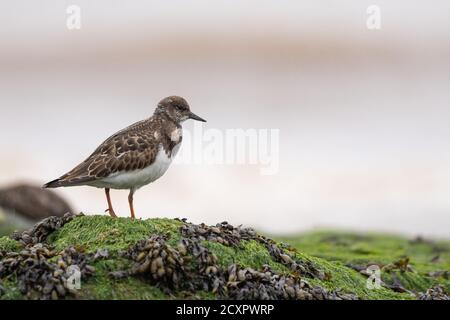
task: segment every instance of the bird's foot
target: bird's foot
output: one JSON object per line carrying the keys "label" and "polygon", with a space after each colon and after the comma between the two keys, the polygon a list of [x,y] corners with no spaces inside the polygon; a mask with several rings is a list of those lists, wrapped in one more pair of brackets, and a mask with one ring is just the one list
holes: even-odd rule
{"label": "bird's foot", "polygon": [[116,218],[117,216],[114,211],[113,209],[108,208],[105,210],[105,214],[107,211],[110,215],[112,217]]}

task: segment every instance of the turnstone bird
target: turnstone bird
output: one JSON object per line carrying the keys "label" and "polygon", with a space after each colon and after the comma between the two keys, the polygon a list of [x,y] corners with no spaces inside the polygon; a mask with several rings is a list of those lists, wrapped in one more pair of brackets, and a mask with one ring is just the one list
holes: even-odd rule
{"label": "turnstone bird", "polygon": [[44,188],[51,188],[75,186],[90,186],[105,189],[108,206],[107,210],[112,217],[116,217],[110,198],[110,189],[130,189],[128,199],[132,218],[136,217],[133,206],[133,196],[136,190],[160,178],[166,171],[181,146],[182,136],[181,122],[190,119],[207,122],[190,111],[190,107],[184,98],[177,96],[170,96],[160,101],[154,113],[150,118],[136,123],[114,134],[102,143],[87,159],[70,171],[59,178],[44,185]]}

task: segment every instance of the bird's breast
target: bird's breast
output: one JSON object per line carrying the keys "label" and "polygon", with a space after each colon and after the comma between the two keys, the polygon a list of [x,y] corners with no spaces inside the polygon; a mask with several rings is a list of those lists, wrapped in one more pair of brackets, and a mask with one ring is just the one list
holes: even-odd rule
{"label": "bird's breast", "polygon": [[181,142],[182,136],[182,130],[181,128],[177,128],[173,130],[170,135],[170,138],[173,143],[177,143]]}

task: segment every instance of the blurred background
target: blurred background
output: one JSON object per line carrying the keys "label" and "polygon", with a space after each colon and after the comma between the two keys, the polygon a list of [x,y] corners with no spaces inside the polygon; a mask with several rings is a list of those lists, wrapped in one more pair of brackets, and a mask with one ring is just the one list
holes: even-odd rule
{"label": "blurred background", "polygon": [[[280,129],[279,173],[263,177],[257,165],[236,165],[176,164],[157,182],[140,190],[134,199],[138,217],[186,217],[193,222],[245,224],[270,233],[291,233],[318,228],[338,228],[362,231],[379,231],[450,238],[450,26],[448,1],[314,1],[284,0],[148,1],[74,0],[20,1],[0,2],[0,133],[0,208],[0,221],[26,214],[11,201],[19,184],[38,186],[61,175],[83,160],[109,135],[134,122],[150,116],[159,100],[168,95],[176,94],[187,98],[194,112],[208,120],[204,127],[224,130],[232,128]],[[103,190],[86,187],[58,189],[53,193],[16,193],[20,203],[31,197],[61,197],[60,207],[47,210],[54,213],[69,210],[103,214],[106,205]],[[73,4],[81,7],[81,30],[68,30],[66,8]],[[368,30],[366,9],[374,3],[381,9],[381,30]],[[127,191],[112,191],[113,202],[119,215],[128,216]],[[14,193],[2,202],[1,192],[10,192]],[[188,131],[193,129],[193,122],[183,126]],[[45,202],[51,206],[56,200]]]}

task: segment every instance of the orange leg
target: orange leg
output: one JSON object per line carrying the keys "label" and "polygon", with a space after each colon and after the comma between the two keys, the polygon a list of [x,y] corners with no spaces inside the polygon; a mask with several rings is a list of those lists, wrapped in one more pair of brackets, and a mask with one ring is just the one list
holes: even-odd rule
{"label": "orange leg", "polygon": [[130,190],[130,192],[128,198],[130,210],[132,220],[133,218],[134,220],[135,216],[133,204],[133,200],[134,190]]}
{"label": "orange leg", "polygon": [[107,211],[113,217],[117,217],[113,209],[111,200],[110,195],[110,190],[109,188],[105,188],[105,192],[108,204],[108,209],[105,210],[105,212]]}

